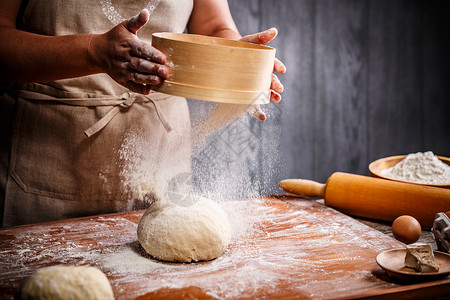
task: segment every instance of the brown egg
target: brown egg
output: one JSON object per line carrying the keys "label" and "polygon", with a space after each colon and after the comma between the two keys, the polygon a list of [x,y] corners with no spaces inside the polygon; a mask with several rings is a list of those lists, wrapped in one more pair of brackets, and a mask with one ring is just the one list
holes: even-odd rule
{"label": "brown egg", "polygon": [[420,238],[421,234],[421,225],[413,216],[404,215],[395,219],[392,225],[392,230],[394,237],[398,240],[407,244],[410,244],[415,242]]}

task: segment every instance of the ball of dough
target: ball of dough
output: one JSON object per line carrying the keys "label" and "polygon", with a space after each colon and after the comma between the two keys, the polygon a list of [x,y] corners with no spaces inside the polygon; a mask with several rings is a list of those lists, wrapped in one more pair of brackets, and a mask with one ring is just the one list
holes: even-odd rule
{"label": "ball of dough", "polygon": [[114,299],[112,288],[105,274],[97,268],[84,266],[53,266],[44,268],[38,270],[27,279],[22,285],[19,294],[19,299],[48,300],[46,299],[59,300],[64,300],[68,299],[77,300],[107,300]]}
{"label": "ball of dough", "polygon": [[231,226],[225,213],[217,202],[206,198],[199,197],[196,202],[189,206],[183,206],[177,205],[169,201],[165,202],[161,201],[156,202],[148,209],[141,219],[138,228],[137,234],[140,243],[147,253],[156,258],[166,261],[183,262],[202,261],[214,259],[221,255],[226,249],[231,239]]}

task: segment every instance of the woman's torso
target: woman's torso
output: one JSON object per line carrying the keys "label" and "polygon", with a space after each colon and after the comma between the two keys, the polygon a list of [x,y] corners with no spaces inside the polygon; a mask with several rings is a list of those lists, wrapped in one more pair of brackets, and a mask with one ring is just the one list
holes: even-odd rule
{"label": "woman's torso", "polygon": [[[104,73],[44,83],[31,83],[20,85],[16,89],[32,93],[30,97],[7,92],[3,94],[3,103],[10,103],[9,108],[14,117],[11,124],[11,142],[8,149],[2,149],[3,156],[9,151],[8,172],[1,171],[1,183],[5,188],[3,224],[9,225],[142,208],[156,195],[164,194],[170,181],[179,174],[189,172],[190,147],[189,135],[190,127],[187,106],[184,99],[156,93],[146,97],[130,93]],[[152,33],[158,31],[182,32],[188,22],[192,8],[192,0],[130,1],[99,1],[54,0],[50,1],[28,1],[19,22],[21,29],[40,34],[53,35],[65,35],[81,33],[104,33],[122,21],[135,15],[145,7],[151,12],[150,21],[137,33],[140,39],[150,42]],[[137,99],[131,106],[117,108],[117,114],[98,132],[89,137],[83,132],[110,113],[114,106],[80,105],[77,99],[96,99],[104,98]],[[70,99],[69,104],[54,100]]]}

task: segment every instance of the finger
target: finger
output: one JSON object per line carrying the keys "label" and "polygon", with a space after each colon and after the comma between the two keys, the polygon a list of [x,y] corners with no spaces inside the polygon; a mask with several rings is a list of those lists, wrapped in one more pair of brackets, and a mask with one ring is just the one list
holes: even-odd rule
{"label": "finger", "polygon": [[261,121],[265,121],[266,119],[266,117],[265,113],[261,110],[260,105],[252,105],[249,109],[248,111],[256,118]]}
{"label": "finger", "polygon": [[165,79],[168,75],[168,70],[166,66],[159,64],[154,63],[146,59],[136,57],[132,57],[127,67],[139,73],[154,74],[159,76]]}
{"label": "finger", "polygon": [[130,81],[138,84],[153,85],[157,85],[161,83],[161,79],[159,76],[155,75],[143,74],[135,72],[134,72],[130,74]]}
{"label": "finger", "polygon": [[277,36],[278,32],[276,28],[271,28],[265,31],[245,36],[241,38],[241,41],[257,44],[263,45],[268,43],[274,39]]}
{"label": "finger", "polygon": [[286,68],[285,66],[279,59],[275,58],[274,67],[273,71],[278,73],[281,74],[287,73],[286,72]]}
{"label": "finger", "polygon": [[277,103],[281,101],[282,98],[281,95],[276,92],[272,90],[271,91],[270,100],[273,102]]}
{"label": "finger", "polygon": [[284,87],[283,86],[276,75],[274,74],[272,74],[271,89],[279,93],[282,93],[284,91]]}
{"label": "finger", "polygon": [[150,93],[150,87],[145,85],[136,83],[132,81],[129,81],[125,84],[128,89],[134,92],[146,95]]}
{"label": "finger", "polygon": [[135,41],[137,42],[131,44],[131,52],[130,50],[131,55],[138,56],[136,57],[144,58],[157,63],[160,64],[165,64],[166,60],[166,56],[160,51],[149,44],[144,42],[139,41]]}
{"label": "finger", "polygon": [[147,9],[143,9],[139,14],[132,18],[124,22],[124,26],[131,32],[134,34],[136,34],[138,30],[148,22],[149,18],[149,12]]}

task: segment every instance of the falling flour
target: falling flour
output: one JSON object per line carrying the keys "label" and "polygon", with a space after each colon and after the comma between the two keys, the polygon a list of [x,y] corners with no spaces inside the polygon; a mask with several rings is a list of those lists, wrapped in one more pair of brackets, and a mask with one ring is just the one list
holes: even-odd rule
{"label": "falling flour", "polygon": [[245,116],[250,107],[249,105],[235,104],[218,103],[207,116],[207,117],[197,124],[192,128],[192,136],[194,152],[196,152],[204,147],[206,139],[220,129],[228,125],[237,119]]}
{"label": "falling flour", "polygon": [[409,154],[406,158],[393,167],[385,170],[381,171],[382,175],[396,179],[426,184],[450,184],[450,166],[444,163],[435,155],[430,151],[422,153],[422,152]]}
{"label": "falling flour", "polygon": [[[249,117],[247,113],[250,109],[250,105],[218,103],[209,103],[196,107],[200,117],[195,117],[192,123],[190,136],[180,136],[173,138],[175,146],[187,143],[191,146],[191,154],[193,158],[190,175],[188,170],[183,170],[174,177],[170,171],[172,166],[178,162],[163,161],[148,150],[153,148],[155,142],[148,138],[149,134],[138,129],[129,132],[125,137],[119,151],[121,170],[120,174],[122,182],[131,193],[131,197],[137,202],[143,202],[141,209],[145,207],[148,195],[153,195],[154,198],[159,199],[166,197],[168,192],[172,192],[171,187],[174,180],[179,181],[184,176],[195,178],[200,193],[216,194],[211,198],[228,198],[230,194],[230,187],[233,176],[229,176],[228,172],[242,173],[242,170],[234,170],[228,165],[225,173],[223,167],[221,147],[228,149],[228,145],[221,144],[223,137],[216,137],[217,133],[223,134],[223,130],[227,130],[227,126]],[[182,193],[188,193],[192,183],[192,179],[186,179],[187,186]],[[219,182],[216,174],[226,174],[226,182]],[[248,182],[246,189],[251,189],[255,186],[250,183],[250,179],[246,178],[243,182]],[[239,167],[246,167],[242,164],[235,164]],[[247,190],[245,193],[250,196],[251,192]],[[234,190],[244,188],[235,186]],[[213,195],[203,195],[209,198]],[[247,139],[244,143],[251,143]],[[256,139],[255,135],[249,137]],[[211,190],[211,186],[217,187]]]}
{"label": "falling flour", "polygon": [[[175,134],[173,129],[170,134],[174,147],[183,146],[187,149],[182,161],[177,162],[170,158],[157,157],[154,151],[148,151],[155,147],[155,142],[147,132],[140,127],[134,128],[127,133],[119,150],[120,159],[119,164],[121,182],[129,198],[122,210],[146,209],[154,201],[164,199],[177,200],[194,194],[223,203],[231,199],[252,198],[269,193],[266,189],[273,187],[267,182],[270,172],[275,172],[273,166],[280,168],[279,157],[276,150],[279,133],[276,122],[269,105],[263,107],[270,119],[263,123],[250,116],[256,108],[251,105],[218,103],[190,100],[189,105],[191,125],[190,134]],[[270,167],[261,168],[262,164]],[[260,135],[264,128],[264,136]]]}

